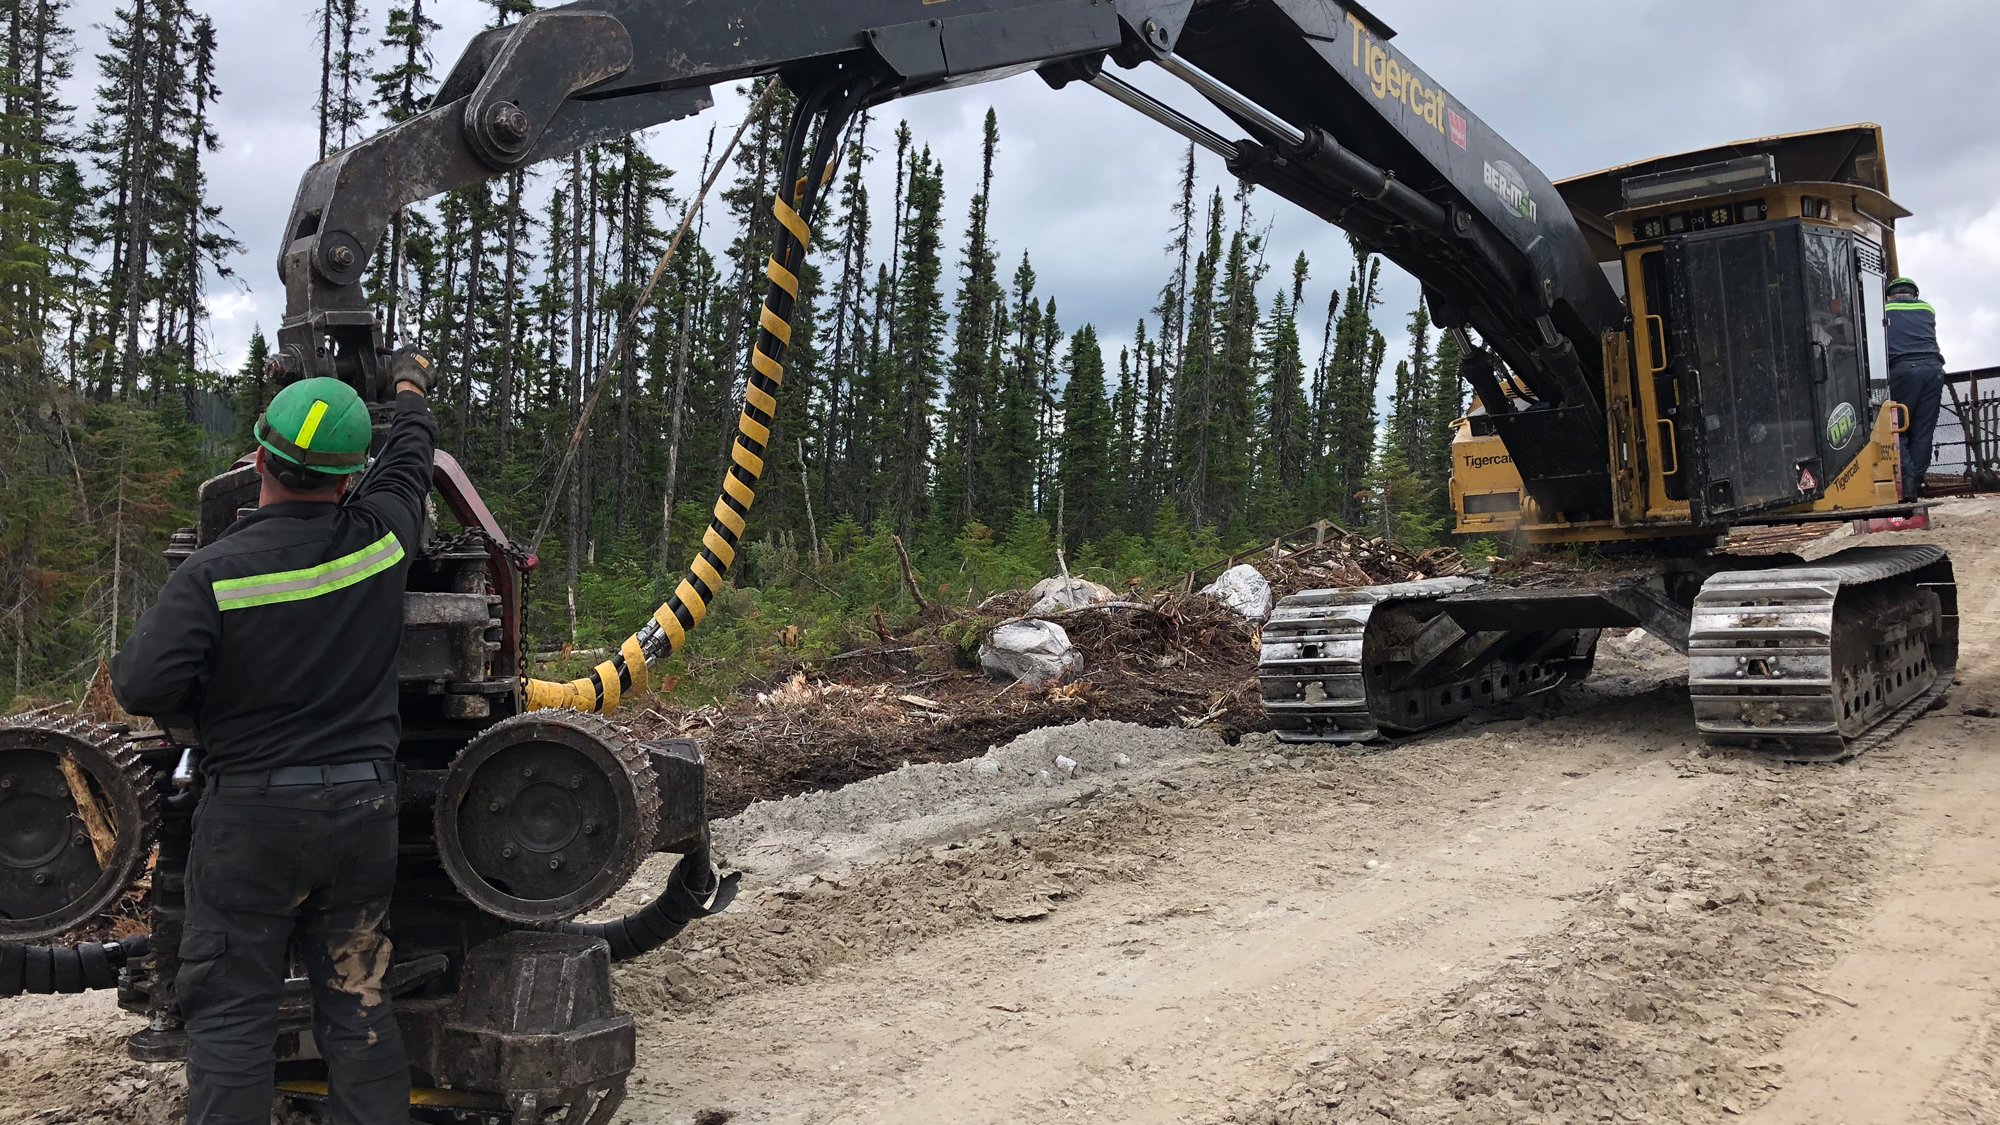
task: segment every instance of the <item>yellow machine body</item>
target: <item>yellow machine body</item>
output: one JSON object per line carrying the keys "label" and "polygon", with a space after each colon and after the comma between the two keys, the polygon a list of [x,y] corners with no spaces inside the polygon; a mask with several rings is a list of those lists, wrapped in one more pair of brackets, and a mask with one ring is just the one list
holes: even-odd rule
{"label": "yellow machine body", "polygon": [[[1898,438],[1907,416],[1897,403],[1882,401],[1867,422],[1865,441],[1811,502],[1718,521],[1699,519],[1687,493],[1681,426],[1688,425],[1677,378],[1665,377],[1674,362],[1674,337],[1667,327],[1661,265],[1669,239],[1681,234],[1795,220],[1807,227],[1851,232],[1855,245],[1880,253],[1874,273],[1895,274],[1894,221],[1909,214],[1888,198],[1879,127],[1864,125],[1756,140],[1628,165],[1558,183],[1608,273],[1621,283],[1630,316],[1602,338],[1604,390],[1614,510],[1612,519],[1574,524],[1543,513],[1525,488],[1502,441],[1481,423],[1481,411],[1460,421],[1454,433],[1450,495],[1459,534],[1508,537],[1524,543],[1553,545],[1713,537],[1733,525],[1826,519],[1893,508],[1900,503]],[[1746,152],[1763,152],[1788,173],[1820,168],[1825,178],[1756,184],[1701,194],[1682,193],[1648,206],[1625,206],[1618,185],[1632,177],[1720,167],[1719,159]],[[1887,378],[1879,348],[1864,340],[1850,343],[1878,387]],[[1852,412],[1828,424],[1854,428],[1862,419]],[[1883,331],[1878,316],[1862,333]]]}

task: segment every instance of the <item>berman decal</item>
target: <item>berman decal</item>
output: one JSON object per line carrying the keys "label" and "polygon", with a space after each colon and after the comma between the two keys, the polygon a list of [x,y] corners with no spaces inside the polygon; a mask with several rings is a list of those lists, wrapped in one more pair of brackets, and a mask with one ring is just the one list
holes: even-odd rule
{"label": "berman decal", "polygon": [[1507,209],[1532,223],[1537,221],[1538,208],[1536,202],[1529,193],[1524,177],[1509,162],[1488,162],[1484,165],[1484,181],[1486,186],[1503,204]]}

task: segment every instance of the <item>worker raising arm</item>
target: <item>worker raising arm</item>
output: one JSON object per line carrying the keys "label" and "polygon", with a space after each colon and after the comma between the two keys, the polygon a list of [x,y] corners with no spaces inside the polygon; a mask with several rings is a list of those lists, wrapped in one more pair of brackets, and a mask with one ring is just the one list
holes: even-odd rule
{"label": "worker raising arm", "polygon": [[371,467],[369,410],[352,388],[332,378],[307,379],[280,390],[256,425],[260,506],[176,570],[111,666],[120,704],[133,713],[193,725],[202,747],[206,785],[193,836],[178,1002],[189,1036],[190,1121],[196,1125],[263,1125],[269,1119],[288,944],[297,929],[315,996],[314,1035],[329,1068],[331,1121],[339,1125],[407,1120],[409,1077],[402,1043],[383,984],[392,949],[383,928],[396,872],[398,807],[393,759],[400,735],[396,666],[403,630],[405,574],[422,545],[437,430],[425,400],[431,384],[430,362],[407,350],[391,360],[397,393],[393,426]]}

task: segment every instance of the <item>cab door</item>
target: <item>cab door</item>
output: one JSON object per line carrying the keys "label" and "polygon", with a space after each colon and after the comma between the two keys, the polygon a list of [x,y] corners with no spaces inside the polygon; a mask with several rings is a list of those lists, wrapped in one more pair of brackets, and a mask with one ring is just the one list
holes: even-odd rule
{"label": "cab door", "polygon": [[1664,247],[1678,314],[1672,327],[1682,365],[1683,408],[1680,423],[1690,506],[1697,523],[1723,524],[1764,511],[1811,503],[1824,493],[1827,481],[1820,440],[1821,390],[1833,351],[1816,345],[1808,328],[1808,295],[1805,277],[1806,231],[1794,220],[1702,231],[1670,239]]}

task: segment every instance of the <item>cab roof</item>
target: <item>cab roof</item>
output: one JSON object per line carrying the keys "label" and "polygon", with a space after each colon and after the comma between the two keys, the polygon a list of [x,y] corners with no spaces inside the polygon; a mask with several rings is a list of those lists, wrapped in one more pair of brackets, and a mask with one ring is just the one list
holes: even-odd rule
{"label": "cab roof", "polygon": [[1880,126],[1871,122],[1742,140],[1678,154],[1659,156],[1557,181],[1554,186],[1571,209],[1599,261],[1613,261],[1619,256],[1610,216],[1623,208],[1621,182],[1629,177],[1694,168],[1739,157],[1768,154],[1774,157],[1781,183],[1842,183],[1865,187],[1886,196],[1889,190]]}

